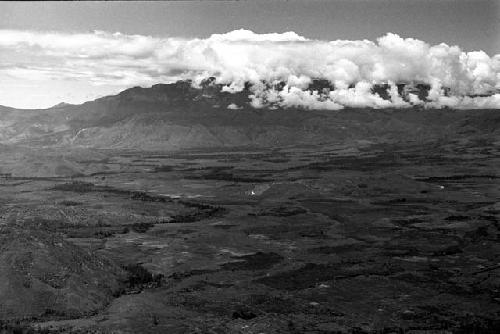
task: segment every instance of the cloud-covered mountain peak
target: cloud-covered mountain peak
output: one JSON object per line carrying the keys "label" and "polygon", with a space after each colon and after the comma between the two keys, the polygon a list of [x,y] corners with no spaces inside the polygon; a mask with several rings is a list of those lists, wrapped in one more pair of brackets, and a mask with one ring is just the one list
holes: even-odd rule
{"label": "cloud-covered mountain peak", "polygon": [[[82,33],[70,33],[0,30],[0,50],[18,54],[17,60],[0,68],[0,78],[46,82],[62,82],[78,83],[117,91],[134,86],[150,86],[159,82],[174,82],[178,80],[191,80],[195,87],[208,77],[216,77],[216,83],[224,86],[224,91],[241,92],[249,82],[254,90],[254,108],[277,97],[286,105],[301,105],[309,108],[338,109],[347,106],[382,107],[401,107],[428,102],[431,107],[447,106],[461,108],[499,108],[499,96],[488,98],[477,96],[497,94],[500,88],[500,55],[489,55],[482,51],[467,52],[444,43],[432,45],[420,40],[389,33],[374,40],[312,40],[292,32],[259,34],[248,30],[237,30],[222,34],[214,34],[206,38],[157,37],[104,32]],[[392,86],[400,83],[430,85],[428,101],[423,101],[414,95],[409,103],[396,98],[388,104],[370,93],[374,85],[388,84]],[[310,94],[307,89],[313,80],[326,80],[336,88],[334,93],[324,96]],[[287,84],[281,93],[261,83],[276,83]]]}

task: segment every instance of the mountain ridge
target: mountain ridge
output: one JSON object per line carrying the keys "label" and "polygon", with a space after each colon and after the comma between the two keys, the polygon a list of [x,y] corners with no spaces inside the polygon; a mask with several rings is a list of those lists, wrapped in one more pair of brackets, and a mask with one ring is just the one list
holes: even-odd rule
{"label": "mountain ridge", "polygon": [[[254,108],[251,103],[251,86],[247,84],[241,92],[225,92],[222,85],[215,84],[215,78],[208,78],[195,88],[191,81],[181,81],[171,84],[156,84],[149,88],[134,87],[113,95],[106,96],[78,105],[64,104],[45,109],[24,110],[0,106],[0,143],[33,146],[79,146],[101,148],[121,148],[174,150],[188,148],[247,146],[271,147],[277,145],[315,144],[324,142],[358,140],[400,140],[404,137],[411,138],[429,139],[444,136],[449,132],[461,131],[466,119],[488,117],[495,120],[495,110],[476,110],[424,109],[420,107],[375,109],[361,108],[347,108],[340,110],[310,110],[299,107],[272,107]],[[333,88],[327,80],[316,80],[309,88],[316,92]],[[391,99],[388,85],[373,86],[374,92],[384,99]],[[431,87],[420,84],[412,86],[416,93],[425,98]],[[405,84],[397,84],[398,92],[405,92]],[[283,88],[284,83],[275,83],[277,89]],[[237,106],[233,110],[227,106]],[[474,124],[483,124],[478,120]]]}

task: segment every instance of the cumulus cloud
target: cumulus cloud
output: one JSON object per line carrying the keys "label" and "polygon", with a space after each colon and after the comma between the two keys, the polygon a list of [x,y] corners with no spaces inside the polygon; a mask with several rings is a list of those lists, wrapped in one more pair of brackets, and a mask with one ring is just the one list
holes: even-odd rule
{"label": "cumulus cloud", "polygon": [[[0,51],[22,56],[0,64],[0,76],[34,81],[67,80],[85,81],[95,85],[117,85],[122,86],[147,85],[190,78],[195,86],[210,75],[216,78],[216,83],[224,85],[223,91],[236,92],[243,90],[246,83],[252,84],[251,104],[257,108],[265,106],[298,106],[313,109],[339,109],[345,107],[407,107],[418,105],[433,107],[476,108],[500,108],[500,55],[489,56],[482,51],[464,52],[458,47],[445,44],[433,45],[411,38],[403,38],[390,32],[374,41],[364,40],[351,41],[345,40],[325,41],[308,39],[293,32],[261,34],[246,30],[238,30],[201,39],[165,38],[96,31],[92,33],[67,33],[0,30]],[[425,84],[430,87],[428,96],[424,100],[412,91],[402,97],[397,86],[400,82],[410,85]],[[309,85],[316,79],[326,80],[335,88],[327,91],[308,90]],[[386,84],[388,98],[383,98],[371,89],[376,85]],[[277,88],[277,83],[284,84]]]}

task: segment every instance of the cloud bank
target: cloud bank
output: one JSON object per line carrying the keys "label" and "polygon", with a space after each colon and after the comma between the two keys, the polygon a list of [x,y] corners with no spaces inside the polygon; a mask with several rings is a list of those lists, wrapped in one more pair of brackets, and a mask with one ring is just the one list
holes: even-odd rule
{"label": "cloud bank", "polygon": [[[325,41],[308,39],[293,32],[261,34],[246,30],[238,30],[222,34],[215,34],[205,39],[164,38],[97,31],[90,33],[67,33],[0,30],[0,73],[0,79],[35,81],[42,83],[51,81],[86,82],[94,86],[117,86],[121,87],[144,86],[190,78],[196,86],[204,79],[211,76],[229,92],[241,92],[247,82],[251,84],[252,106],[299,106],[312,109],[340,109],[344,107],[408,107],[414,105],[429,107],[478,108],[500,108],[500,54],[491,56],[482,51],[464,52],[459,47],[444,44],[430,45],[422,41],[389,33],[375,41],[363,40],[350,41],[346,40]],[[397,83],[405,83],[409,87],[425,83],[429,88],[425,100],[410,90],[404,92],[398,91]],[[332,90],[313,90],[307,89],[315,78],[329,81]],[[386,84],[388,98],[383,98],[371,89],[376,85]]]}

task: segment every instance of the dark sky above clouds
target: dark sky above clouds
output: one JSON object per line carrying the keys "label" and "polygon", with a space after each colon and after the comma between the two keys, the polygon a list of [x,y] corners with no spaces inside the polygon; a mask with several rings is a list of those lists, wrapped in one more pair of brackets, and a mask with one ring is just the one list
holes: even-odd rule
{"label": "dark sky above clouds", "polygon": [[[30,108],[47,107],[62,102],[79,103],[138,85],[145,86],[174,79],[176,73],[186,73],[191,76],[219,73],[237,89],[241,82],[258,78],[288,80],[301,88],[312,77],[324,77],[341,85],[363,81],[359,91],[336,97],[337,99],[360,100],[362,104],[375,102],[367,99],[365,82],[392,80],[419,80],[439,82],[444,85],[454,85],[463,92],[477,93],[500,85],[500,44],[500,0],[241,0],[237,1],[71,2],[0,2],[0,105]],[[452,45],[459,45],[462,51],[485,51],[464,56]],[[335,40],[358,41],[346,45]],[[432,46],[444,43],[451,47]],[[500,104],[500,94],[494,100]],[[298,93],[288,98],[297,99]]]}

